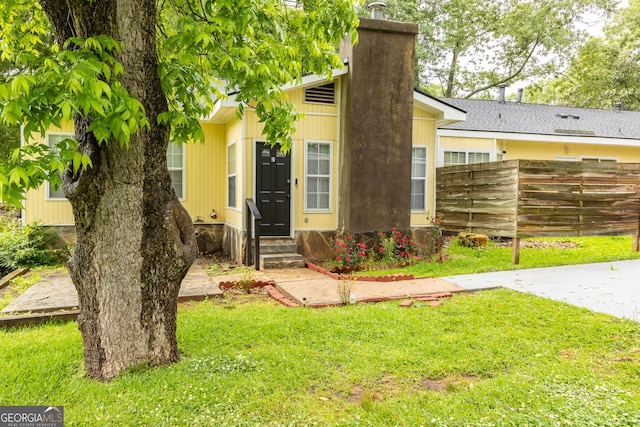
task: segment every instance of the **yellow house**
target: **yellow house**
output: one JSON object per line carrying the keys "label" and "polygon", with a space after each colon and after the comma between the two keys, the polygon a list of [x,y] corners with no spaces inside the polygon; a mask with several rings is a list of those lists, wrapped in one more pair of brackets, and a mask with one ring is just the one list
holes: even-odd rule
{"label": "yellow house", "polygon": [[[330,79],[313,75],[305,76],[301,82],[284,88],[288,99],[305,116],[297,123],[291,150],[284,154],[279,148],[266,145],[262,126],[253,110],[247,107],[241,120],[236,115],[238,105],[231,94],[228,100],[219,100],[211,116],[201,121],[206,141],[202,144],[169,145],[167,162],[176,194],[191,216],[197,231],[201,250],[209,252],[222,248],[236,260],[243,261],[246,230],[247,199],[254,200],[263,218],[259,230],[261,237],[276,237],[295,242],[299,253],[316,258],[330,257],[329,239],[340,232],[372,233],[397,227],[407,229],[429,225],[428,212],[434,212],[434,176],[437,149],[436,128],[465,119],[464,111],[413,89],[413,49],[417,25],[385,21],[362,19],[359,31],[359,43],[353,48],[348,42],[342,47],[346,67],[335,71]],[[72,231],[74,221],[70,206],[61,191],[56,192],[47,184],[26,194],[24,222],[36,221],[63,230]],[[69,125],[61,129],[52,129],[39,140],[52,146],[60,139],[73,135],[73,126]]]}

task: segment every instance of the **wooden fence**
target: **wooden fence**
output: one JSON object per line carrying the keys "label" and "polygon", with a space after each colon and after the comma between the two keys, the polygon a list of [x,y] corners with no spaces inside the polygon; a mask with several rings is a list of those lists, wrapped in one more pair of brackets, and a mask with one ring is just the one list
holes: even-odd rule
{"label": "wooden fence", "polygon": [[513,263],[519,263],[519,242],[521,238],[532,237],[610,235],[634,235],[633,251],[639,251],[640,229],[640,163],[611,163],[511,160],[506,161],[444,167],[436,169],[436,206],[443,230],[476,232],[494,236],[513,238]]}

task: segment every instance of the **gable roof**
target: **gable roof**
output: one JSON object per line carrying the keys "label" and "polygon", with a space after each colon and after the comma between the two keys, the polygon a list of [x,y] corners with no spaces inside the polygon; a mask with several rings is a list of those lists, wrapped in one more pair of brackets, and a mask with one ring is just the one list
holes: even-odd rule
{"label": "gable roof", "polygon": [[441,99],[439,99],[417,89],[414,89],[413,100],[416,107],[426,111],[434,115],[437,121],[437,126],[443,126],[466,120],[467,116],[464,110],[454,105],[448,103]]}
{"label": "gable roof", "polygon": [[466,121],[441,126],[440,129],[479,132],[490,132],[510,134],[539,135],[552,136],[556,139],[564,137],[573,137],[601,139],[613,138],[619,140],[640,140],[640,112],[595,109],[509,102],[502,103],[495,100],[441,98],[443,102],[454,106],[468,112]]}

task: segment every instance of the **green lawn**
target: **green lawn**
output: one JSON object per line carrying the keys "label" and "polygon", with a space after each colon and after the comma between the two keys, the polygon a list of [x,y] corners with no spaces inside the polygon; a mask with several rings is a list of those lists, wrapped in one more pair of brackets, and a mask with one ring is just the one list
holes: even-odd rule
{"label": "green lawn", "polygon": [[[541,247],[521,247],[520,254],[520,264],[514,265],[511,261],[512,247],[499,247],[491,240],[486,248],[471,248],[463,247],[455,239],[450,246],[444,250],[446,262],[440,263],[434,260],[422,261],[407,267],[387,270],[369,271],[358,273],[364,275],[384,275],[402,272],[406,274],[410,273],[417,277],[439,277],[453,275],[519,269],[565,265],[604,262],[633,259],[640,259],[640,252],[632,252],[632,236],[613,236],[611,237],[590,237],[527,239],[536,242],[547,242],[552,245]],[[554,247],[553,242],[570,242],[579,246],[574,248]]]}
{"label": "green lawn", "polygon": [[75,322],[0,331],[0,405],[64,405],[67,426],[326,426],[423,426],[634,426],[640,424],[640,324],[511,291],[499,290],[455,296],[437,308],[420,305],[402,309],[397,302],[366,304],[325,309],[285,308],[264,297],[238,296],[231,300],[209,301],[180,307],[179,316],[179,339],[182,361],[170,367],[136,369],[106,384],[85,379],[82,367],[82,343]]}

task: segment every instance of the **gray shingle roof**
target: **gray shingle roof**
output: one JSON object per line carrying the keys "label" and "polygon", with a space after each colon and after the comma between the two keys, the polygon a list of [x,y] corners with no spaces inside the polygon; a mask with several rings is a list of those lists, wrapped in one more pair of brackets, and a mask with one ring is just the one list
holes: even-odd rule
{"label": "gray shingle roof", "polygon": [[564,136],[594,137],[624,139],[640,139],[640,112],[631,111],[604,110],[546,105],[509,102],[501,103],[495,100],[486,100],[439,98],[444,102],[467,112],[467,121],[441,126],[441,129],[511,133]]}

